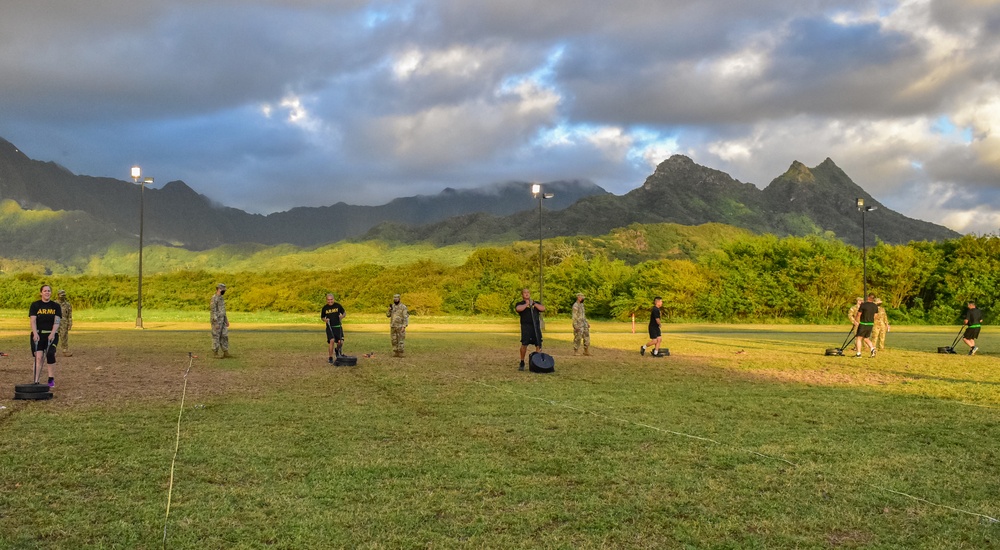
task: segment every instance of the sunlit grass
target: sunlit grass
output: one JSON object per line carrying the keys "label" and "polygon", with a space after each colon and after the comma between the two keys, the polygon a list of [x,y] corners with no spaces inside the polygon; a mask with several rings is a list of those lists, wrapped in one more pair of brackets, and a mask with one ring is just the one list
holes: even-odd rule
{"label": "sunlit grass", "polygon": [[[995,440],[1000,436],[1000,341],[984,330],[980,356],[938,355],[935,347],[950,344],[955,333],[946,327],[899,330],[889,336],[890,349],[874,359],[824,356],[823,351],[844,341],[840,327],[669,326],[665,341],[673,356],[656,360],[637,354],[645,335],[622,323],[594,324],[594,357],[573,357],[567,324],[550,322],[545,347],[558,361],[555,375],[518,373],[516,323],[501,320],[484,332],[479,322],[416,325],[407,342],[407,358],[393,359],[385,324],[371,322],[347,329],[348,353],[375,353],[355,368],[328,367],[321,327],[315,324],[251,325],[232,331],[233,360],[208,360],[208,330],[105,330],[118,321],[96,322],[78,335],[75,357],[60,359],[56,400],[29,404],[0,396],[0,485],[0,548],[159,547],[184,371],[191,362],[168,530],[169,548],[491,547],[980,548],[995,545],[1000,527],[984,516],[998,518]],[[13,356],[0,361],[0,384],[19,383],[28,368]],[[20,332],[0,335],[0,349],[25,348]]]}

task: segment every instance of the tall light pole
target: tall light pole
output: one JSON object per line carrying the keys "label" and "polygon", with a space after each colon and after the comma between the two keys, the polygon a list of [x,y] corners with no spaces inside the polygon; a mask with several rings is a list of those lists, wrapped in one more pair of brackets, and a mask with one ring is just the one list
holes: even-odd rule
{"label": "tall light pole", "polygon": [[138,279],[138,296],[137,309],[136,328],[143,329],[142,314],[142,288],[143,266],[143,240],[144,218],[144,190],[145,186],[153,183],[154,179],[151,177],[145,177],[140,183],[141,173],[141,169],[138,165],[131,168],[131,176],[134,182],[141,185],[140,190],[140,215],[139,248]]}
{"label": "tall light pole", "polygon": [[542,203],[543,199],[547,199],[555,197],[553,193],[544,193],[540,184],[533,184],[531,188],[533,196],[538,199],[539,211],[539,301],[544,304],[543,295],[543,255],[542,242]]}
{"label": "tall light pole", "polygon": [[867,279],[866,256],[866,232],[865,213],[877,209],[873,206],[864,206],[864,198],[856,198],[857,209],[862,213],[863,259],[863,293],[864,299],[867,299],[868,294],[867,289]]}

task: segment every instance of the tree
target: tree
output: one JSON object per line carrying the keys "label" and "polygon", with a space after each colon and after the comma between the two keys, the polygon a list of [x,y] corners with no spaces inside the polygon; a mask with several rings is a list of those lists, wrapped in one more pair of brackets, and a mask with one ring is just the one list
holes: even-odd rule
{"label": "tree", "polygon": [[888,245],[879,241],[868,256],[868,268],[871,275],[872,286],[885,298],[891,308],[897,309],[905,303],[909,303],[927,283],[931,275],[937,268],[941,258],[940,251],[929,248],[917,248],[911,244],[903,245]]}

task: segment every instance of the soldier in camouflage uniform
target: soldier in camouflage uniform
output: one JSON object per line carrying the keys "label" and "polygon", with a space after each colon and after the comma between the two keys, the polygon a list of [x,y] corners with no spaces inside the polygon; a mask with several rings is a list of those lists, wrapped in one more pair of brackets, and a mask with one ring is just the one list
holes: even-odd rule
{"label": "soldier in camouflage uniform", "polygon": [[858,325],[857,316],[858,311],[863,300],[863,297],[857,297],[855,305],[850,308],[848,314],[849,319],[856,329]]}
{"label": "soldier in camouflage uniform", "polygon": [[578,354],[580,345],[582,340],[584,348],[584,355],[590,355],[589,350],[590,342],[589,323],[586,319],[584,301],[585,297],[583,293],[576,294],[577,301],[572,305],[572,323],[574,334],[574,354]]}
{"label": "soldier in camouflage uniform", "polygon": [[214,356],[219,357],[220,349],[224,358],[230,357],[228,350],[229,346],[228,335],[229,322],[226,314],[225,303],[223,296],[226,290],[226,284],[218,283],[217,290],[210,303],[210,319],[212,330],[212,345]]}
{"label": "soldier in camouflage uniform", "polygon": [[62,310],[61,321],[59,327],[59,339],[61,347],[62,356],[69,357],[73,356],[68,347],[68,332],[72,327],[72,305],[68,302],[65,290],[60,289],[58,292],[58,302]]}
{"label": "soldier in camouflage uniform", "polygon": [[401,298],[400,294],[395,294],[387,312],[387,317],[390,318],[390,329],[391,341],[395,357],[404,357],[404,352],[405,331],[408,324],[408,311],[406,306],[400,302]]}
{"label": "soldier in camouflage uniform", "polygon": [[882,300],[878,298],[873,302],[877,305],[878,309],[875,319],[872,338],[873,343],[881,350],[885,349],[885,340],[886,334],[890,329],[885,310],[882,304]]}

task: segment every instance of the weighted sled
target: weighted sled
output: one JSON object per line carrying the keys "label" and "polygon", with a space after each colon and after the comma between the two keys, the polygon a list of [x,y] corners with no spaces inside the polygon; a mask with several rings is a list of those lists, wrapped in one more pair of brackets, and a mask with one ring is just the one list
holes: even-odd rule
{"label": "weighted sled", "polygon": [[27,384],[19,384],[15,385],[15,392],[20,393],[41,393],[48,392],[49,388],[47,384],[43,383],[31,383]]}
{"label": "weighted sled", "polygon": [[336,366],[357,366],[357,356],[351,356],[341,355],[335,359],[334,364]]}
{"label": "weighted sled", "polygon": [[540,352],[534,352],[529,355],[529,371],[537,373],[550,373],[554,372],[554,358],[546,353]]}
{"label": "weighted sled", "polygon": [[47,391],[45,392],[35,392],[31,393],[23,392],[15,392],[14,397],[15,400],[45,400],[53,398],[53,393]]}

